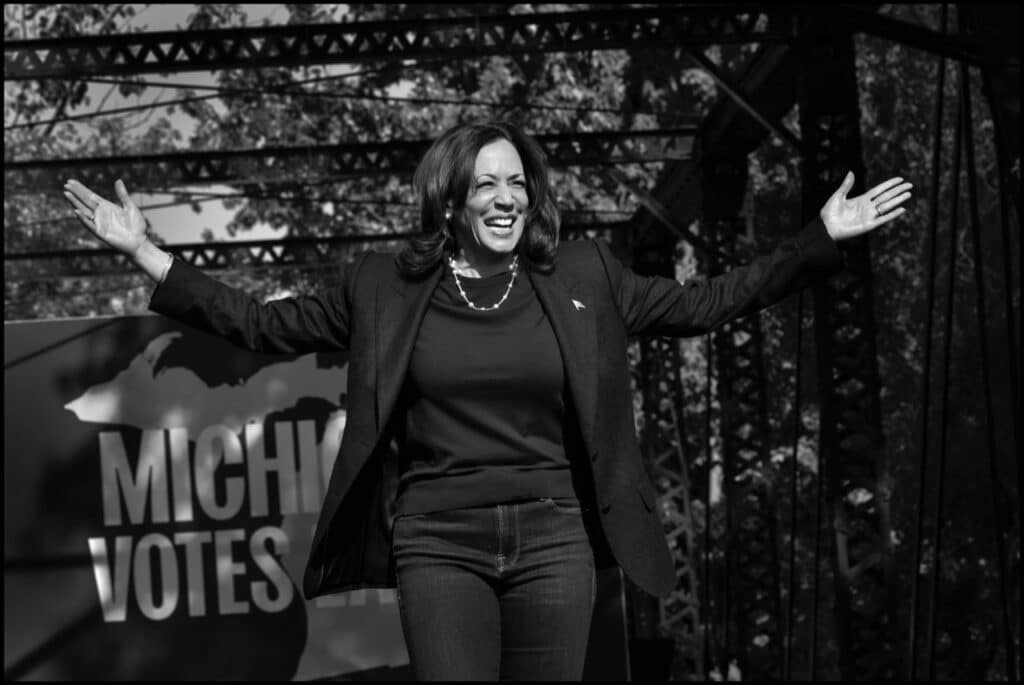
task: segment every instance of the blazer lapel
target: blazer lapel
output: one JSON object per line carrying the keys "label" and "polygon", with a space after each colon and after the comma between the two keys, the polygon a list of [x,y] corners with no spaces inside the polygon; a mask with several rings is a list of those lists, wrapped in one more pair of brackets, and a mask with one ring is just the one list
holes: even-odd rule
{"label": "blazer lapel", "polygon": [[597,399],[596,374],[597,335],[595,311],[596,307],[586,282],[582,281],[563,282],[556,273],[546,274],[528,272],[528,274],[557,339],[584,442],[588,446],[593,444],[593,433]]}
{"label": "blazer lapel", "polygon": [[376,429],[378,436],[383,427],[382,423],[389,415],[401,389],[420,327],[432,294],[444,272],[444,268],[438,268],[420,281],[410,282],[398,277],[389,283],[379,283],[377,295],[376,326],[376,380],[375,411]]}

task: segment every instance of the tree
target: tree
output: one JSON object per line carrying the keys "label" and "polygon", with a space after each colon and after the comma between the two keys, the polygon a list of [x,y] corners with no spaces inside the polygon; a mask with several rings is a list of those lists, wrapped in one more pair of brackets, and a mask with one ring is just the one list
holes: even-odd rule
{"label": "tree", "polygon": [[[55,124],[16,128],[20,124],[63,118],[74,109],[91,105],[85,81],[30,80],[5,82],[5,161],[28,159],[58,159],[127,152],[154,152],[171,148],[182,138],[164,117],[151,123],[129,116],[105,118],[84,126],[63,120]],[[5,320],[91,315],[144,310],[148,289],[141,274],[92,278],[54,279],[37,277],[31,263],[4,261]],[[56,187],[27,194],[4,194],[4,252],[40,251],[96,247],[86,231],[74,220],[69,220],[65,201]],[[133,7],[125,4],[4,4],[5,39],[112,34],[132,29]],[[110,86],[99,107],[116,88],[124,97],[142,92],[143,87],[129,79],[119,86]]]}

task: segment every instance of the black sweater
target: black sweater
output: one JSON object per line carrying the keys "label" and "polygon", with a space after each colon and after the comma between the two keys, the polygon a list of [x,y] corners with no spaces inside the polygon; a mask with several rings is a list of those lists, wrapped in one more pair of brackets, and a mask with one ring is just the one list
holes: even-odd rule
{"label": "black sweater", "polygon": [[[539,497],[575,497],[565,445],[566,417],[564,367],[554,333],[525,273],[520,269],[508,299],[495,311],[477,311],[469,308],[458,291],[451,269],[447,269],[431,300],[414,347],[405,388],[407,407],[406,441],[401,463],[397,511],[398,515],[501,503]],[[509,282],[509,271],[485,278],[459,277],[467,296],[478,306],[488,306],[500,300]]]}

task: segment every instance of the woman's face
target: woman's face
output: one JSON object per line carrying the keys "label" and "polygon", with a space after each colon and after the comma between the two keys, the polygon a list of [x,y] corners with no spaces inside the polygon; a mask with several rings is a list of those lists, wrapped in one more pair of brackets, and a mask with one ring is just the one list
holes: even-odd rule
{"label": "woman's face", "polygon": [[516,148],[508,140],[499,139],[483,146],[478,153],[465,206],[455,222],[460,246],[470,264],[502,261],[512,254],[523,233],[529,201],[523,165]]}

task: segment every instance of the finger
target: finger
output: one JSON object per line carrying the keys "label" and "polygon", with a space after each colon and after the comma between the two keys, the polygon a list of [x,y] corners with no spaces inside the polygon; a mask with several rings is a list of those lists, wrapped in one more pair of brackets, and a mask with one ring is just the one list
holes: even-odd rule
{"label": "finger", "polygon": [[128,210],[134,206],[125,185],[121,179],[117,179],[115,183],[115,190],[121,202],[123,209]]}
{"label": "finger", "polygon": [[87,216],[91,216],[92,212],[86,204],[75,195],[65,190],[64,194],[76,211],[81,211]]}
{"label": "finger", "polygon": [[867,191],[864,195],[870,200],[874,202],[876,197],[882,193],[903,181],[902,177],[893,177]]}
{"label": "finger", "polygon": [[90,208],[95,207],[103,199],[87,187],[79,182],[74,180],[69,180],[65,185],[66,189],[71,191],[75,195]]}
{"label": "finger", "polygon": [[887,212],[891,209],[901,204],[911,197],[911,194],[908,192],[884,202],[877,203],[878,212]]}
{"label": "finger", "polygon": [[92,191],[78,181],[72,179],[67,181],[64,186],[65,191],[69,192],[79,199],[84,203],[88,197],[92,194]]}
{"label": "finger", "polygon": [[906,212],[906,207],[899,207],[894,210],[876,218],[871,225],[872,229],[900,216]]}
{"label": "finger", "polygon": [[845,198],[854,184],[854,175],[852,171],[848,171],[841,184],[838,190],[838,194],[842,197]]}
{"label": "finger", "polygon": [[98,230],[93,219],[91,218],[89,213],[86,211],[75,209],[74,212],[76,218],[87,228],[94,233],[98,235]]}
{"label": "finger", "polygon": [[65,184],[65,188],[72,191],[78,198],[84,202],[91,196],[95,195],[94,191],[83,183],[72,178]]}
{"label": "finger", "polygon": [[103,198],[94,192],[83,186],[81,186],[81,191],[77,195],[90,209],[94,210],[103,200]]}
{"label": "finger", "polygon": [[891,200],[902,193],[906,194],[909,197],[908,191],[913,187],[911,182],[905,182],[882,193],[873,199],[874,203],[879,206]]}

